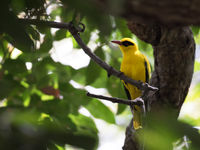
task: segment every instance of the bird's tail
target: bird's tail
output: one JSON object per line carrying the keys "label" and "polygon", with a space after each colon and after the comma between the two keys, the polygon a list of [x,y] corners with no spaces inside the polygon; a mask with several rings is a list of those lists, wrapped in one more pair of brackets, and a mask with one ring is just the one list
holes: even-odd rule
{"label": "bird's tail", "polygon": [[133,126],[135,130],[142,128],[142,123],[143,117],[142,119],[143,115],[143,111],[141,107],[142,106],[135,106],[137,105],[134,106],[132,112],[133,110]]}

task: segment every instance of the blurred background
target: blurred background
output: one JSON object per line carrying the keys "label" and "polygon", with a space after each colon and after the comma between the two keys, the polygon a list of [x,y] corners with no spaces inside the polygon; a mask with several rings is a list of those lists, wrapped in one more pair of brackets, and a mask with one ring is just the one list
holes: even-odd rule
{"label": "blurred background", "polygon": [[[91,48],[94,53],[110,65],[119,70],[122,57],[119,48],[111,44],[110,40],[119,40],[125,37],[130,37],[138,44],[139,48],[148,58],[153,68],[154,65],[153,50],[151,46],[140,40],[130,32],[124,19],[106,15],[89,0],[75,2],[71,0],[66,1],[50,0],[23,0],[19,1],[15,0],[2,0],[0,7],[0,15],[1,19],[0,30],[0,149],[18,149],[22,150],[37,149],[79,150],[84,149],[90,150],[91,149],[106,150],[111,148],[117,150],[121,150],[124,142],[126,128],[132,117],[129,107],[95,99],[86,96],[87,91],[96,94],[100,94],[113,97],[126,98],[122,83],[119,79],[112,76],[108,77],[106,72],[96,64],[84,53],[68,31],[61,29],[54,29],[29,25],[24,26],[19,22],[17,18],[28,18],[62,22],[80,21],[85,25],[86,29],[80,35],[87,46]],[[188,95],[179,115],[179,120],[183,123],[188,124],[195,128],[200,129],[200,49],[200,36],[199,27],[191,26],[197,46],[196,47],[196,52],[194,73],[192,83]],[[185,145],[179,143],[174,146],[176,150],[184,149]],[[120,11],[121,7],[120,1],[117,1],[114,6]]]}

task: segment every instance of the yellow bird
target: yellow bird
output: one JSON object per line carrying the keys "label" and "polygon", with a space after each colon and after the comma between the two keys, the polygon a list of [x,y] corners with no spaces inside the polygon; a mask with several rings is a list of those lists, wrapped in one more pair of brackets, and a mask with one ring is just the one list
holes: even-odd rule
{"label": "yellow bird", "polygon": [[[123,38],[122,40],[118,41],[111,41],[114,43],[118,44],[123,55],[123,57],[120,70],[122,72],[127,76],[132,79],[144,82],[148,82],[149,80],[151,69],[150,64],[146,56],[142,54],[139,50],[137,45],[136,44],[132,39],[128,38]],[[140,107],[139,106],[135,106],[132,108],[131,109],[133,113],[133,126],[136,130],[140,128],[142,128],[142,111]],[[128,99],[133,100],[140,96],[141,96],[141,91],[136,87],[131,84],[127,83],[123,81],[123,82]]]}

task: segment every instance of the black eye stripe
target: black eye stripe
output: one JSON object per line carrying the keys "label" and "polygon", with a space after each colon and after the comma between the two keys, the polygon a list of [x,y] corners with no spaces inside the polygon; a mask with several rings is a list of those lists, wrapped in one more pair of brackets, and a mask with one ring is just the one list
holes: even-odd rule
{"label": "black eye stripe", "polygon": [[127,41],[123,41],[122,44],[123,45],[126,47],[131,45],[135,45],[131,42]]}

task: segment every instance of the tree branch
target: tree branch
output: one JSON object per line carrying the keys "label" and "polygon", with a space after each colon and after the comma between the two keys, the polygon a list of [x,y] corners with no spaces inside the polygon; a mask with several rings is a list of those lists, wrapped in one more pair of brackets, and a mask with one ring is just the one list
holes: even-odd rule
{"label": "tree branch", "polygon": [[92,53],[91,49],[86,46],[78,34],[77,34],[73,35],[73,36],[78,44],[91,59],[96,62],[96,63],[107,71],[109,75],[112,75],[117,77],[126,82],[130,83],[135,86],[139,89],[142,90],[146,90],[157,91],[158,89],[158,88],[150,86],[149,84],[141,82],[142,81],[137,81],[130,78],[129,78],[122,73],[123,72],[118,71],[103,61],[97,56],[93,53]]}
{"label": "tree branch", "polygon": [[129,100],[118,98],[109,97],[100,95],[92,94],[88,92],[87,91],[87,96],[100,99],[109,101],[115,103],[123,104],[132,106],[135,105],[141,106],[144,105],[143,100],[142,101],[140,97],[139,97],[133,100]]}
{"label": "tree branch", "polygon": [[114,10],[113,9],[113,5],[108,5],[111,3],[106,3],[106,1],[100,0],[94,0],[98,2],[97,5],[101,8],[102,12],[106,12],[110,13],[114,15],[121,16],[128,19],[129,20],[131,19],[137,22],[142,23],[148,24],[154,22],[156,22],[160,24],[175,25],[183,25],[181,26],[190,25],[200,25],[200,18],[199,20],[200,11],[199,6],[200,8],[200,1],[198,0],[174,0],[176,1],[162,0],[157,1],[155,0],[127,0],[119,1],[115,2],[115,6],[114,8],[121,8],[117,10],[118,11]]}
{"label": "tree branch", "polygon": [[18,19],[20,23],[25,24],[29,24],[39,26],[46,26],[54,28],[65,29],[70,30],[71,28],[70,29],[71,24],[69,23],[62,23],[51,21],[47,21],[35,19]]}
{"label": "tree branch", "polygon": [[39,26],[46,26],[54,28],[66,29],[69,30],[72,35],[76,41],[86,54],[94,61],[100,66],[107,71],[108,74],[111,75],[115,76],[135,86],[139,89],[142,90],[146,90],[157,91],[158,89],[158,88],[150,86],[149,84],[134,80],[125,76],[122,72],[118,71],[112,67],[110,66],[93,53],[92,52],[90,48],[86,46],[84,42],[82,40],[79,34],[79,32],[82,32],[82,29],[79,27],[78,29],[74,27],[72,23],[64,23],[49,21],[44,21],[33,19],[19,19],[20,22],[24,24],[31,24]]}

